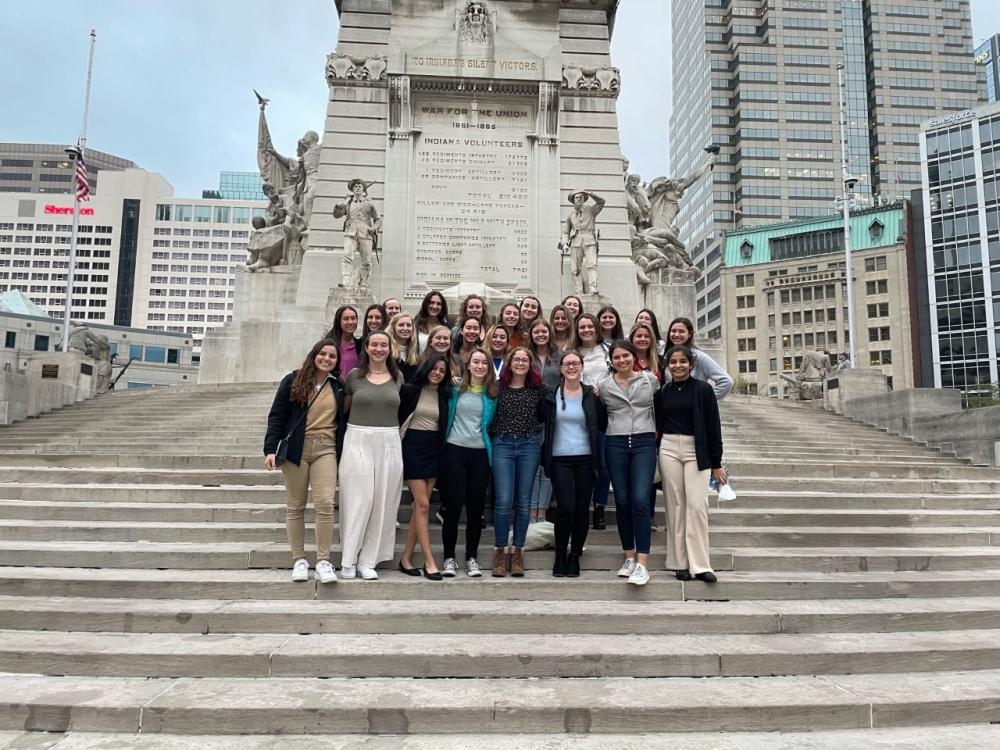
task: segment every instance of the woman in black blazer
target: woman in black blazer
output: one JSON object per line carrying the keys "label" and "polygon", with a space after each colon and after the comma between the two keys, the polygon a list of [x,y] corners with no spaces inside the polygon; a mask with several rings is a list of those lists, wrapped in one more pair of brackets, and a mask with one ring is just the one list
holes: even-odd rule
{"label": "woman in black blazer", "polygon": [[287,439],[287,456],[281,467],[286,491],[286,528],[293,559],[292,581],[307,581],[309,566],[304,549],[304,514],[309,487],[312,486],[315,510],[316,560],[316,576],[323,583],[335,583],[337,579],[330,557],[334,519],[334,496],[336,491],[338,458],[342,448],[347,421],[344,412],[344,390],[338,378],[339,349],[335,340],[322,339],[314,345],[299,369],[285,376],[279,386],[270,411],[264,441],[264,465],[267,470],[276,469],[278,444],[283,439]]}
{"label": "woman in black blazer", "polygon": [[547,388],[539,407],[539,415],[544,424],[545,439],[542,448],[542,467],[551,481],[557,504],[555,531],[556,552],[553,575],[559,577],[578,577],[580,573],[580,559],[588,532],[588,511],[599,466],[598,434],[607,429],[607,413],[603,404],[590,387],[582,384],[583,359],[576,350],[567,350],[561,356],[559,364],[560,382],[555,388]]}
{"label": "woman in black blazer", "polygon": [[658,459],[665,497],[668,527],[668,551],[666,568],[674,571],[678,580],[690,580],[692,576],[708,583],[718,580],[711,567],[708,528],[708,483],[711,475],[721,484],[727,483],[728,477],[722,466],[723,447],[719,412],[715,392],[709,383],[690,376],[697,356],[688,346],[672,346],[666,353],[666,364],[671,380],[661,387],[654,398],[657,431],[661,436]]}
{"label": "woman in black blazer", "polygon": [[[403,385],[400,391],[399,423],[405,430],[402,444],[404,471],[404,478],[408,483],[412,500],[412,508],[406,540],[399,564],[400,571],[411,576],[423,575],[430,580],[443,580],[435,563],[429,537],[429,510],[430,496],[440,472],[440,461],[445,442],[451,381],[449,357],[443,354],[433,354],[422,362],[410,382]],[[424,564],[423,569],[413,568],[411,557],[418,542],[423,552]]]}

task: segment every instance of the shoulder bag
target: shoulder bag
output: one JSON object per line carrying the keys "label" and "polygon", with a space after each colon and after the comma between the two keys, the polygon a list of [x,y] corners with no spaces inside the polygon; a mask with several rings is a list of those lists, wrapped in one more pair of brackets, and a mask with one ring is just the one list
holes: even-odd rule
{"label": "shoulder bag", "polygon": [[308,403],[306,409],[287,433],[279,442],[276,448],[275,455],[275,466],[281,466],[287,461],[288,445],[288,441],[291,435],[298,427],[305,418],[309,409],[318,397],[327,383],[326,379],[320,388]]}

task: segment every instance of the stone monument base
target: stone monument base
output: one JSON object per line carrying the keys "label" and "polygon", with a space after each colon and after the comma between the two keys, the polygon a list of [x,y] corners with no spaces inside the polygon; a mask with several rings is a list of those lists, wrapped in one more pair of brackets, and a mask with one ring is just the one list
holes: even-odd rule
{"label": "stone monument base", "polygon": [[295,304],[302,266],[280,266],[257,272],[237,269],[233,320],[222,327],[207,331],[203,341],[198,383],[266,382],[279,380],[290,371],[299,367],[312,345],[328,331],[325,306]]}
{"label": "stone monument base", "polygon": [[654,282],[645,287],[645,306],[654,312],[661,327],[661,335],[666,336],[665,328],[675,317],[686,317],[693,321],[696,321],[696,288],[691,272],[669,269],[664,269],[653,278]]}
{"label": "stone monument base", "polygon": [[325,319],[327,332],[332,328],[336,311],[339,307],[347,305],[355,308],[358,312],[359,323],[358,336],[364,325],[364,314],[367,307],[376,301],[374,295],[370,289],[350,288],[339,287],[335,286],[329,290],[326,306],[326,312]]}

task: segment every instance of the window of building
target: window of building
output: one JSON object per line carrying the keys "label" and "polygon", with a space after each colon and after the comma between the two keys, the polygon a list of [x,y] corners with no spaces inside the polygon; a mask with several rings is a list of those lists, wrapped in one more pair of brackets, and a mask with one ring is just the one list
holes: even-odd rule
{"label": "window of building", "polygon": [[166,360],[166,350],[164,347],[146,346],[144,353],[143,360],[149,362],[164,363]]}
{"label": "window of building", "polygon": [[50,349],[49,348],[50,339],[48,335],[36,334],[34,338],[33,351],[46,352]]}
{"label": "window of building", "polygon": [[194,220],[198,223],[207,223],[211,222],[212,214],[212,207],[205,205],[199,205],[194,207]]}
{"label": "window of building", "polygon": [[180,358],[180,351],[177,349],[167,349],[167,364],[179,364]]}
{"label": "window of building", "polygon": [[172,220],[172,205],[168,204],[157,204],[155,218],[158,221],[168,221]]}
{"label": "window of building", "polygon": [[131,344],[129,350],[129,358],[131,359],[142,360],[143,346],[136,344]]}
{"label": "window of building", "polygon": [[885,326],[883,327],[871,327],[868,329],[869,339],[870,342],[885,341],[890,341],[890,327]]}
{"label": "window of building", "polygon": [[242,224],[247,224],[250,220],[250,209],[247,207],[233,207],[233,223]]}
{"label": "window of building", "polygon": [[887,266],[887,257],[883,255],[879,256],[874,256],[865,259],[865,271],[869,272],[879,270],[886,270]]}
{"label": "window of building", "polygon": [[188,205],[178,205],[173,208],[175,208],[175,212],[174,221],[192,222],[192,206]]}
{"label": "window of building", "polygon": [[15,331],[6,331],[5,336],[5,348],[14,348],[16,345],[16,337],[17,335]]}

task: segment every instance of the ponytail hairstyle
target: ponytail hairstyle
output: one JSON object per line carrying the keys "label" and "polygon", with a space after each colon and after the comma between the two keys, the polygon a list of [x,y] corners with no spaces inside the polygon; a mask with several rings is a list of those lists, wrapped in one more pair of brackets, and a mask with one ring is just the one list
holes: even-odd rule
{"label": "ponytail hairstyle", "polygon": [[314,390],[315,377],[317,370],[314,359],[325,346],[332,346],[335,352],[336,364],[331,374],[335,379],[339,379],[339,347],[336,341],[330,338],[323,338],[315,343],[305,358],[301,366],[297,371],[291,385],[289,398],[293,403],[307,405],[311,394]]}

